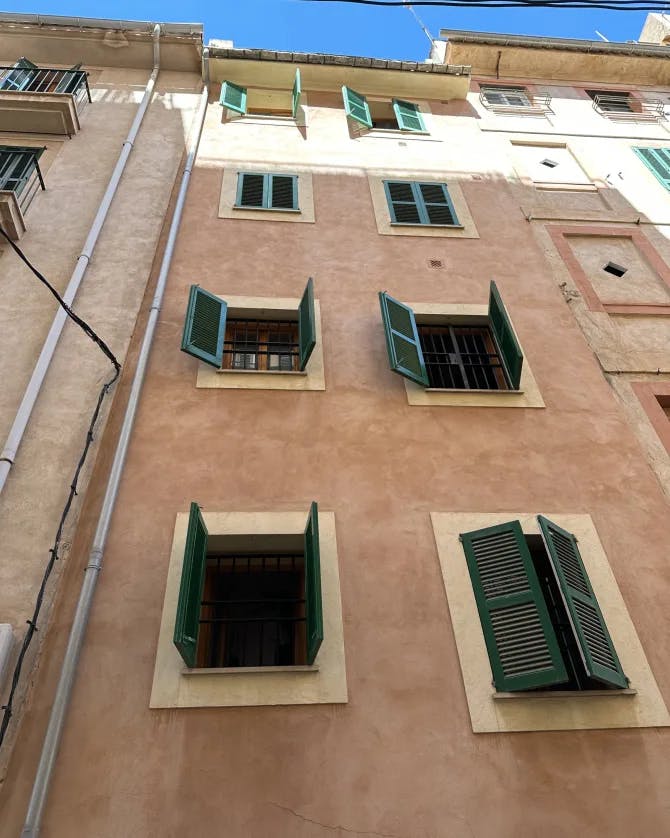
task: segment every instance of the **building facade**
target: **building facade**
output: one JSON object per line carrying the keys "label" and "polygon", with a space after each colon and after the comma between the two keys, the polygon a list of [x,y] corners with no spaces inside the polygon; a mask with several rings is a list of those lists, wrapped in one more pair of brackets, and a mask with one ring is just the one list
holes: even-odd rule
{"label": "building facade", "polygon": [[[222,41],[208,47],[209,103],[88,627],[42,821],[44,836],[191,835],[304,838],[328,834],[408,836],[662,835],[667,832],[669,652],[666,636],[668,505],[667,401],[670,391],[667,211],[670,164],[667,51],[660,45],[596,43],[445,31],[427,63],[237,49]],[[69,574],[3,790],[3,837],[20,833],[80,582]],[[109,421],[70,556],[71,569],[85,569],[123,408]],[[127,351],[132,358],[143,336],[136,332]]]}

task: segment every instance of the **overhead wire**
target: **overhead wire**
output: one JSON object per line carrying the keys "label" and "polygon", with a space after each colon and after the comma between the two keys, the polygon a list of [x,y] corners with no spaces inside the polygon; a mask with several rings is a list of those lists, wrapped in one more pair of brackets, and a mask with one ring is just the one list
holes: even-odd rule
{"label": "overhead wire", "polygon": [[[524,0],[412,0],[411,6],[438,7],[484,8],[577,9],[591,9],[617,11],[634,11],[667,12],[667,0],[592,0]],[[342,3],[386,7],[407,7],[407,0],[300,0],[300,2],[325,3]]]}

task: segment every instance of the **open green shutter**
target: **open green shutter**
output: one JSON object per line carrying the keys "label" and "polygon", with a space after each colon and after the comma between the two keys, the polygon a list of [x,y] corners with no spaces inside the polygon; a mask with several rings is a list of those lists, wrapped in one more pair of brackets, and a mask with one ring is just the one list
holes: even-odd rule
{"label": "open green shutter", "polygon": [[301,95],[301,78],[300,69],[296,67],[296,71],[294,83],[292,91],[292,110],[293,118],[296,118],[300,103]]}
{"label": "open green shutter", "polygon": [[80,71],[82,64],[80,63],[75,65],[66,73],[63,76],[56,86],[55,92],[60,93],[71,93],[75,92],[81,81],[81,75]]}
{"label": "open green shutter", "polygon": [[464,549],[493,675],[493,681],[497,691],[519,691],[568,682],[568,677],[528,547],[519,521],[506,523],[462,534],[460,538]]}
{"label": "open green shutter", "polygon": [[393,107],[400,130],[417,131],[422,132],[426,130],[420,110],[416,104],[397,99],[393,99]]}
{"label": "open green shutter", "polygon": [[489,309],[489,322],[499,350],[501,357],[509,378],[512,389],[519,389],[523,362],[523,356],[495,282],[491,281],[490,286]]}
{"label": "open green shutter", "polygon": [[543,516],[537,516],[543,539],[569,616],[572,628],[587,674],[594,679],[618,688],[625,688],[629,685],[617,655],[581,557],[575,536]]}
{"label": "open green shutter", "polygon": [[429,383],[414,314],[411,308],[389,296],[386,292],[380,292],[379,296],[390,366],[392,370],[421,385],[428,387]]}
{"label": "open green shutter", "polygon": [[187,666],[191,668],[196,667],[196,656],[199,628],[200,612],[205,576],[208,532],[197,503],[191,503],[175,624],[173,641]]}
{"label": "open green shutter", "polygon": [[242,114],[246,114],[247,89],[237,85],[229,81],[224,81],[221,88],[220,105],[232,111]]}
{"label": "open green shutter", "polygon": [[316,344],[316,322],[314,298],[313,283],[312,278],[309,278],[306,287],[299,305],[299,336],[300,370],[304,371],[310,357]]}
{"label": "open green shutter", "polygon": [[343,85],[342,92],[346,115],[361,124],[370,129],[372,128],[372,120],[370,111],[366,97]]}
{"label": "open green shutter", "polygon": [[312,502],[304,534],[305,586],[305,606],[307,649],[307,661],[309,665],[313,664],[323,639],[323,617],[321,583],[318,511],[317,502]]}
{"label": "open green shutter", "polygon": [[657,179],[665,188],[670,190],[670,150],[665,148],[634,147],[633,150]]}
{"label": "open green shutter", "polygon": [[225,301],[194,284],[190,289],[189,298],[181,346],[181,350],[219,369],[222,364],[227,305]]}

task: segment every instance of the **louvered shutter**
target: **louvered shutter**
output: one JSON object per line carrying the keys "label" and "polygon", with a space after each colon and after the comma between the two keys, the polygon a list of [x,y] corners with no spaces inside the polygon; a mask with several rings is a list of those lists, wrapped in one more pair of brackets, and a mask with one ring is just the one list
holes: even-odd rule
{"label": "louvered shutter", "polygon": [[173,640],[187,667],[195,668],[199,629],[200,611],[205,577],[208,533],[197,503],[191,503],[175,624]]}
{"label": "louvered shutter", "polygon": [[512,389],[519,389],[523,362],[523,356],[495,282],[491,281],[490,285],[489,308],[489,323],[510,382]]}
{"label": "louvered shutter", "polygon": [[196,285],[190,287],[189,298],[182,340],[181,350],[217,368],[222,366],[227,305],[226,302]]}
{"label": "louvered shutter", "polygon": [[324,637],[321,582],[318,514],[317,502],[312,502],[304,534],[305,588],[305,606],[307,649],[307,661],[309,665],[313,664]]}
{"label": "louvered shutter", "polygon": [[397,99],[393,99],[393,107],[400,130],[417,131],[422,132],[426,130],[420,110],[416,104]]}
{"label": "louvered shutter", "polygon": [[240,173],[238,176],[238,185],[236,205],[240,207],[253,208],[263,208],[266,204],[266,196],[269,184],[269,175],[246,173]]}
{"label": "louvered shutter", "polygon": [[312,277],[309,279],[299,305],[299,336],[300,370],[304,371],[310,357],[316,344],[316,322],[314,298],[313,283]]}
{"label": "louvered shutter", "polygon": [[392,370],[417,383],[427,387],[429,383],[414,314],[411,308],[389,296],[386,292],[380,292],[379,296],[390,366]]}
{"label": "louvered shutter", "polygon": [[56,87],[55,92],[60,93],[74,93],[79,86],[82,79],[82,74],[80,71],[82,64],[80,63],[75,65],[66,73],[61,78]]}
{"label": "louvered shutter", "polygon": [[22,57],[14,64],[14,68],[0,82],[0,89],[21,91],[28,87],[34,76],[29,70],[37,70],[38,66],[26,58]]}
{"label": "louvered shutter", "polygon": [[634,147],[633,150],[657,179],[665,188],[670,190],[670,149],[662,148],[656,148]]}
{"label": "louvered shutter", "polygon": [[422,223],[422,219],[417,201],[417,197],[414,190],[412,182],[400,181],[384,181],[384,185],[391,219],[392,222],[398,224],[418,224]]}
{"label": "louvered shutter", "polygon": [[292,112],[294,120],[297,116],[301,97],[301,78],[300,69],[296,67],[296,71],[294,83],[292,91]]}
{"label": "louvered shutter", "polygon": [[446,185],[441,183],[420,183],[413,186],[419,191],[420,197],[419,205],[423,204],[425,215],[424,222],[433,225],[454,225],[458,223]]}
{"label": "louvered shutter", "polygon": [[232,111],[242,114],[246,114],[247,92],[246,88],[237,85],[229,81],[224,81],[221,88],[220,101],[220,105]]}
{"label": "louvered shutter", "polygon": [[493,683],[498,691],[519,691],[568,682],[568,677],[528,547],[519,521],[506,523],[462,534],[460,538],[463,546],[493,674]]}
{"label": "louvered shutter", "polygon": [[269,199],[267,206],[272,209],[283,209],[298,210],[297,191],[297,176],[273,175],[268,176],[270,182],[268,191]]}
{"label": "louvered shutter", "polygon": [[343,85],[342,92],[346,115],[371,130],[372,126],[372,119],[366,97]]}
{"label": "louvered shutter", "polygon": [[543,516],[538,516],[540,530],[566,606],[572,628],[587,674],[594,679],[618,688],[625,688],[629,685],[617,655],[580,554],[575,536]]}

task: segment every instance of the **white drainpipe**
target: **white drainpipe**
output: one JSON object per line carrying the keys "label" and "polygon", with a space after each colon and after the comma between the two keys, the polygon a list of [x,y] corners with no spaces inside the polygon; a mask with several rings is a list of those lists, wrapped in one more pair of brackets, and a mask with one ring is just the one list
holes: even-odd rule
{"label": "white drainpipe", "polygon": [[209,88],[209,54],[206,48],[203,52],[203,70],[204,86],[189,143],[189,149],[155,291],[123,421],[90,553],[51,711],[23,831],[22,838],[37,838],[66,715],[97,582],[102,565],[105,547],[140,395],[178,233],[191,174],[196,156],[207,108]]}
{"label": "white drainpipe", "polygon": [[[144,94],[97,212],[82,251],[63,296],[66,303],[71,305],[85,275],[99,236],[104,224],[147,109],[151,101],[159,69],[159,42],[161,31],[161,24],[155,24],[153,32],[153,70],[145,88]],[[23,397],[0,457],[0,494],[4,487],[45,378],[67,318],[65,311],[59,306]]]}

